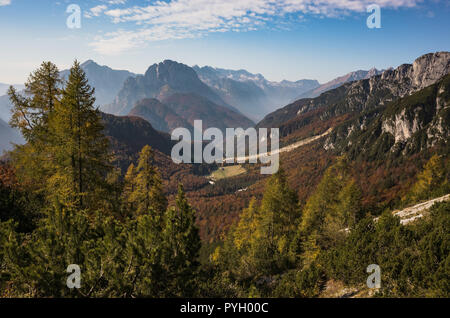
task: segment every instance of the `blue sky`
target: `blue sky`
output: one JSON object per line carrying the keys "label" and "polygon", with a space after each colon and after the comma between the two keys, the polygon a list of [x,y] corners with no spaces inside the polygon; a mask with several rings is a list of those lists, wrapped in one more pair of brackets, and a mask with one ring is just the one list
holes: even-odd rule
{"label": "blue sky", "polygon": [[[209,65],[222,68],[241,69],[263,74],[269,80],[294,80],[309,78],[324,82],[354,70],[361,69],[395,67],[403,63],[409,63],[424,53],[450,50],[450,1],[392,0],[176,0],[157,1],[115,0],[55,1],[43,0],[0,0],[0,83],[23,83],[30,72],[44,60],[52,60],[62,69],[68,67],[76,57],[81,61],[92,59],[99,63],[118,69],[126,69],[141,74],[152,64],[169,58],[190,65]],[[369,29],[366,24],[367,14],[366,9],[370,3],[378,3],[381,8],[381,29]],[[69,15],[66,11],[68,4],[78,4],[81,9],[81,29],[69,29],[65,23]]]}

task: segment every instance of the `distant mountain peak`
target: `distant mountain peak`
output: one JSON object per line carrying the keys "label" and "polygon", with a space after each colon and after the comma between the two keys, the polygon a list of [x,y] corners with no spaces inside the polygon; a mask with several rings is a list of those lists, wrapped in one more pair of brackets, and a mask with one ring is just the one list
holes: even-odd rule
{"label": "distant mountain peak", "polygon": [[98,65],[100,64],[98,64],[94,61],[91,59],[89,59],[87,60],[81,64],[82,67],[89,66],[87,65],[93,64]]}
{"label": "distant mountain peak", "polygon": [[156,98],[161,100],[175,93],[194,93],[208,99],[218,105],[224,106],[237,112],[237,109],[228,104],[206,84],[200,80],[195,70],[188,65],[167,59],[161,62],[152,64],[143,75],[136,76],[135,78],[129,78],[124,84],[113,103],[104,109],[105,111],[113,114],[122,115],[128,114],[135,105],[136,102],[145,98]]}
{"label": "distant mountain peak", "polygon": [[[126,70],[116,70],[104,65],[100,65],[91,59],[88,59],[80,65],[85,72],[90,85],[95,88],[96,103],[101,106],[112,102],[127,78],[136,76],[135,74]],[[64,70],[59,73],[64,80],[69,76],[69,70]]]}
{"label": "distant mountain peak", "polygon": [[350,72],[342,76],[336,78],[317,87],[298,96],[293,101],[304,98],[312,98],[316,97],[325,92],[331,90],[340,86],[346,83],[370,78],[377,75],[379,75],[385,70],[379,70],[373,66],[370,70],[358,70]]}
{"label": "distant mountain peak", "polygon": [[223,99],[229,104],[234,106],[245,115],[253,120],[259,121],[266,114],[271,112],[300,94],[321,85],[315,80],[306,80],[302,79],[294,82],[285,80],[279,82],[269,81],[260,73],[254,74],[244,69],[232,70],[207,66],[200,67],[196,64],[193,68],[197,73],[200,79],[211,88]]}

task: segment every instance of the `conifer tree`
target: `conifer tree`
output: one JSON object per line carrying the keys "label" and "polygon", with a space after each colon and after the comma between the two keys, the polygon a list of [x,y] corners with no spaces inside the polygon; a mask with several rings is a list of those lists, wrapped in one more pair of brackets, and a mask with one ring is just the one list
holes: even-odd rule
{"label": "conifer tree", "polygon": [[110,158],[108,152],[108,141],[103,132],[104,128],[100,118],[98,109],[94,108],[95,99],[94,90],[88,83],[87,77],[76,60],[72,67],[61,101],[56,103],[54,112],[50,118],[51,152],[55,157],[53,170],[55,171],[49,181],[49,192],[53,198],[67,205],[75,205],[80,208],[93,207],[97,204],[93,194],[105,187],[105,177],[110,168],[109,164]]}
{"label": "conifer tree", "polygon": [[[303,211],[302,219],[297,236],[302,236],[303,243],[299,243],[305,245],[301,249],[308,255],[318,255],[318,251],[304,250],[313,247],[318,249],[329,248],[335,245],[344,238],[349,227],[353,227],[361,217],[361,193],[355,182],[350,175],[350,170],[346,157],[338,158],[337,162],[327,169],[315,192],[311,195],[307,202]],[[311,262],[314,260],[310,259],[306,262]]]}
{"label": "conifer tree", "polygon": [[136,169],[133,163],[131,163],[128,168],[123,181],[123,187],[121,197],[122,207],[123,213],[128,215],[133,213],[134,211],[134,205],[132,201],[132,195],[135,190]]}
{"label": "conifer tree", "polygon": [[10,99],[13,105],[12,116],[10,122],[11,126],[19,129],[24,137],[29,143],[34,141],[39,142],[43,142],[46,136],[49,115],[51,114],[60,98],[62,80],[60,79],[58,67],[50,62],[43,62],[39,69],[30,74],[28,80],[25,84],[25,96],[18,93],[14,87],[10,87],[8,93]]}
{"label": "conifer tree", "polygon": [[163,220],[160,214],[150,210],[147,214],[138,215],[133,219],[129,218],[129,225],[127,229],[126,247],[127,251],[127,273],[131,285],[129,292],[129,296],[146,297],[162,297],[166,288],[165,280],[166,274],[163,270],[162,262],[163,254],[163,239],[162,226]]}
{"label": "conifer tree", "polygon": [[258,233],[258,227],[261,223],[261,217],[258,208],[257,200],[253,197],[249,204],[248,208],[244,209],[240,216],[239,221],[236,226],[232,232],[233,240],[235,246],[237,250],[246,250],[252,246],[252,240],[260,238],[255,237],[255,233]]}
{"label": "conifer tree", "polygon": [[436,154],[434,154],[424,166],[422,171],[417,176],[417,180],[409,192],[404,200],[410,203],[415,203],[418,201],[447,194],[450,190],[450,183],[448,178],[450,173],[450,169],[448,167],[449,162],[445,163],[442,157]]}
{"label": "conifer tree", "polygon": [[158,172],[154,166],[154,155],[151,147],[147,145],[141,150],[137,167],[135,172],[130,171],[130,174],[135,173],[134,190],[131,196],[130,200],[135,206],[137,215],[141,215],[147,213],[151,210],[161,215],[164,214],[167,207],[167,200],[163,192],[161,179]]}
{"label": "conifer tree", "polygon": [[179,185],[175,206],[168,209],[165,220],[165,226],[163,234],[164,240],[163,265],[166,273],[167,285],[167,296],[192,296],[194,279],[199,265],[198,258],[201,245],[200,239],[195,221],[195,211],[188,203],[184,193],[183,187]]}
{"label": "conifer tree", "polygon": [[[21,133],[27,142],[25,145],[17,145],[11,155],[16,171],[18,177],[22,183],[29,185],[36,191],[42,191],[50,169],[50,164],[53,160],[52,155],[49,151],[50,140],[49,129],[49,119],[61,97],[61,89],[62,81],[59,76],[59,70],[52,62],[43,62],[39,68],[30,75],[25,85],[24,96],[11,86],[8,93],[11,102],[13,106],[10,125],[18,129]],[[40,180],[40,183],[33,182],[33,180]]]}
{"label": "conifer tree", "polygon": [[226,263],[233,273],[240,279],[245,280],[251,277],[255,278],[276,273],[291,266],[294,260],[291,254],[290,247],[297,227],[296,225],[300,216],[297,196],[295,192],[289,188],[284,171],[281,169],[267,180],[263,198],[259,207],[253,199],[248,208],[244,210],[237,225],[233,227],[228,235],[222,251],[219,252],[222,258],[221,262]]}

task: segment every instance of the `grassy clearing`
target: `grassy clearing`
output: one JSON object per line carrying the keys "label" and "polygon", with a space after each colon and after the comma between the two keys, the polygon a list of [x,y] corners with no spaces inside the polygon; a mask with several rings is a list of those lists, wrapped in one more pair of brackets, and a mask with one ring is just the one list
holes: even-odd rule
{"label": "grassy clearing", "polygon": [[240,165],[235,165],[231,166],[219,167],[219,169],[211,173],[210,178],[214,180],[218,180],[228,178],[242,174],[246,172],[245,168],[244,168]]}

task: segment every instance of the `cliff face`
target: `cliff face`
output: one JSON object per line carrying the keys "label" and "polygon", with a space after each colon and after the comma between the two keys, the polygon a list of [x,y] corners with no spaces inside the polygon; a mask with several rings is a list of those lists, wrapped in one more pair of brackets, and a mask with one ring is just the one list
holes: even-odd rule
{"label": "cliff face", "polygon": [[405,109],[400,114],[396,114],[392,119],[382,121],[382,133],[391,133],[394,137],[395,143],[403,142],[408,139],[416,132],[421,128],[421,122],[417,111],[414,111],[414,115],[412,121],[408,120],[406,117]]}
{"label": "cliff face", "polygon": [[[363,157],[371,159],[381,158],[386,154],[400,154],[415,153],[438,144],[447,145],[450,139],[450,74],[446,74],[440,81],[414,93],[387,104],[365,112],[337,127],[334,131],[326,140],[324,146],[327,150],[332,149],[341,152],[349,153],[353,157]],[[423,85],[429,80],[416,81],[418,86]]]}
{"label": "cliff face", "polygon": [[380,75],[373,77],[368,80],[370,89],[369,93],[373,93],[378,89],[385,88],[391,91],[392,96],[404,97],[433,84],[444,76],[450,72],[450,52],[438,52],[424,55],[415,60],[412,64],[404,64],[393,70],[387,70]]}

